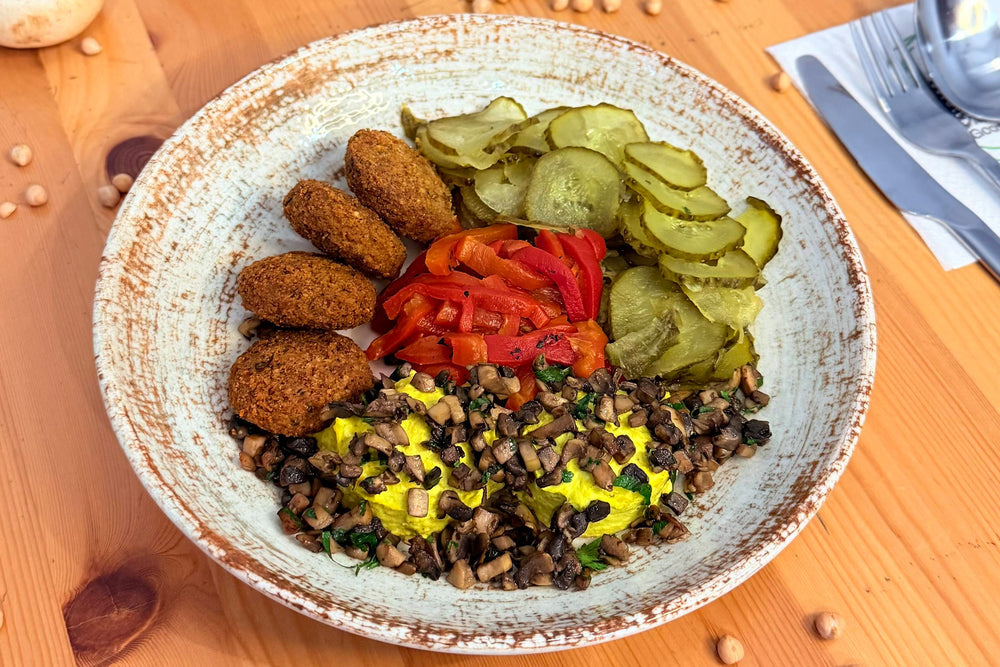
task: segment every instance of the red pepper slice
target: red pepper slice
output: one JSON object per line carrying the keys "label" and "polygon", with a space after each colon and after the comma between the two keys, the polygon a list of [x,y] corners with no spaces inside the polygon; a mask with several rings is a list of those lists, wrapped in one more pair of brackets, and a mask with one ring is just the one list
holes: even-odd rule
{"label": "red pepper slice", "polygon": [[511,336],[515,336],[520,333],[521,319],[518,315],[508,313],[503,315],[503,322],[497,331],[500,335]]}
{"label": "red pepper slice", "polygon": [[589,319],[577,280],[568,266],[550,253],[539,248],[523,248],[515,253],[513,257],[544,276],[551,278],[560,291],[567,315],[571,321],[577,321]]}
{"label": "red pepper slice", "polygon": [[549,230],[541,230],[538,234],[535,240],[535,246],[540,249],[554,256],[565,264],[569,264],[569,260],[566,257],[561,244],[555,234]]}
{"label": "red pepper slice", "polygon": [[585,310],[589,319],[596,319],[600,306],[601,294],[603,287],[603,276],[598,259],[594,253],[593,247],[584,239],[567,234],[560,234],[560,241],[568,256],[572,258],[579,271],[577,278]]}
{"label": "red pepper slice", "polygon": [[520,320],[519,316],[511,314],[502,314],[480,308],[476,308],[473,313],[472,331],[476,333],[497,333],[504,324],[506,317],[512,317]]}
{"label": "red pepper slice", "polygon": [[575,237],[586,240],[594,250],[594,254],[598,261],[603,260],[607,254],[607,249],[605,239],[598,233],[590,229],[577,229],[574,234]]}
{"label": "red pepper slice", "polygon": [[[446,276],[422,275],[387,300],[384,305],[385,311],[390,318],[396,318],[404,303],[416,293],[432,299],[453,301],[461,306],[471,299],[476,307],[500,313],[513,313],[530,319],[538,327],[545,326],[550,318],[539,302],[532,298],[530,294],[522,290],[508,286],[499,276],[490,276],[481,280],[457,271]],[[471,319],[469,325],[471,331]]]}
{"label": "red pepper slice", "polygon": [[491,246],[501,258],[510,259],[514,252],[526,247],[531,247],[531,244],[523,240],[505,240],[494,242]]}
{"label": "red pepper slice", "polygon": [[420,294],[416,294],[403,305],[403,315],[392,329],[373,341],[366,350],[366,356],[370,361],[382,358],[394,352],[414,338],[418,332],[418,325],[423,318],[433,312],[435,305],[433,301]]}
{"label": "red pepper slice", "polygon": [[401,289],[412,282],[415,277],[427,272],[425,261],[426,251],[419,254],[410,264],[402,275],[388,284],[377,297],[374,317],[371,323],[371,327],[376,333],[385,334],[392,328],[392,322],[385,312],[383,305],[386,300],[395,294]]}
{"label": "red pepper slice", "polygon": [[465,238],[472,238],[487,244],[498,240],[517,239],[517,230],[514,225],[506,224],[499,224],[485,227],[466,230],[441,237],[429,246],[426,252],[426,267],[432,274],[444,276],[449,274],[454,267],[458,265],[458,260],[455,256],[454,251],[458,243]]}
{"label": "red pepper slice", "polygon": [[517,261],[502,258],[489,246],[472,237],[466,237],[457,243],[453,255],[463,264],[482,276],[497,275],[507,280],[510,284],[529,290],[543,287],[551,282]]}
{"label": "red pepper slice", "polygon": [[448,372],[452,381],[459,385],[464,384],[469,378],[468,370],[463,367],[457,366],[451,363],[443,363],[441,364],[419,365],[414,365],[414,370],[426,373],[435,378],[440,372],[444,371]]}
{"label": "red pepper slice", "polygon": [[[569,336],[569,341],[577,358],[572,364],[574,376],[587,377],[596,370],[605,366],[605,347],[608,342],[607,336],[598,324],[592,320],[575,323],[577,333]],[[545,359],[550,360],[548,354]]]}
{"label": "red pepper slice", "polygon": [[519,391],[509,396],[506,407],[511,410],[517,410],[525,403],[533,399],[538,394],[538,388],[536,383],[533,369],[530,365],[526,365],[519,368],[516,374],[520,382],[520,387]]}
{"label": "red pepper slice", "polygon": [[396,352],[395,356],[401,360],[421,365],[447,363],[452,362],[452,351],[448,346],[443,344],[441,336],[424,336]]}
{"label": "red pepper slice", "polygon": [[448,327],[453,328],[457,325],[461,311],[460,307],[451,301],[444,301],[441,305],[434,319],[434,323],[444,327]]}
{"label": "red pepper slice", "polygon": [[488,335],[484,336],[487,347],[488,362],[516,367],[531,362],[540,354],[544,354],[550,362],[572,365],[577,359],[567,335],[576,333],[576,327],[564,325],[563,326],[549,327],[519,336]]}
{"label": "red pepper slice", "polygon": [[468,366],[486,362],[488,356],[486,343],[482,334],[470,333],[459,333],[445,335],[445,342],[451,347],[452,353],[451,361],[458,366]]}

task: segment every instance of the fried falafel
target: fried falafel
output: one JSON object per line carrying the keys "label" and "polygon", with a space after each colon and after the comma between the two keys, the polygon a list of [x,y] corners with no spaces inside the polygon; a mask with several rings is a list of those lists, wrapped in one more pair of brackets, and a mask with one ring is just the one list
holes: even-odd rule
{"label": "fried falafel", "polygon": [[294,231],[310,241],[321,251],[352,266],[370,277],[395,278],[406,258],[406,249],[396,234],[375,212],[361,204],[355,197],[324,182],[313,180],[301,180],[293,187],[283,200],[284,213]]}
{"label": "fried falafel", "polygon": [[348,329],[370,321],[374,315],[376,292],[373,284],[360,273],[354,269],[317,254],[296,251],[270,257],[255,262],[242,270],[237,281],[237,290],[245,307],[258,317],[284,327],[297,327],[329,330]]}
{"label": "fried falafel", "polygon": [[354,401],[373,384],[372,374],[364,353],[351,339],[332,332],[282,330],[256,342],[235,361],[230,372],[228,390],[230,404],[239,417],[267,431],[288,436],[300,436],[318,432],[331,421],[323,416],[331,401]]}
{"label": "fried falafel", "polygon": [[448,188],[429,161],[404,142],[385,131],[363,129],[354,134],[348,142],[345,157],[345,174],[348,185],[360,202],[377,213],[401,236],[426,244],[445,234],[461,230],[452,208],[452,199]]}

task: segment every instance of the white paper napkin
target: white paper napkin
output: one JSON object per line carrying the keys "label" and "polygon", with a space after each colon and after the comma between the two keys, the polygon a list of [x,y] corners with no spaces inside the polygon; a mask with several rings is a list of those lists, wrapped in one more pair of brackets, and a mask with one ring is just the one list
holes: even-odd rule
{"label": "white paper napkin", "polygon": [[[1000,233],[1000,192],[962,160],[932,154],[916,147],[900,137],[878,106],[870,88],[855,50],[849,27],[845,24],[771,47],[767,50],[790,76],[797,87],[805,94],[795,63],[797,58],[807,54],[816,56],[860,103],[936,181],[985,221],[995,232]],[[975,262],[976,258],[942,225],[930,219],[904,213],[905,217],[919,234],[947,271]],[[1000,125],[958,116],[982,148],[1000,159]],[[897,26],[907,46],[914,49],[914,5],[905,5],[889,10],[889,16]]]}

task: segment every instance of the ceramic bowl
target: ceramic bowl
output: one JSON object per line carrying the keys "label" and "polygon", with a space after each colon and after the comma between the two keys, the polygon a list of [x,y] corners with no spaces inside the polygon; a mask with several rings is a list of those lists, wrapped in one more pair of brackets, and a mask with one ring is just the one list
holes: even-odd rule
{"label": "ceramic bowl", "polygon": [[[858,437],[874,374],[875,330],[869,286],[855,239],[826,187],[796,149],[756,111],[725,88],[682,63],[626,39],[568,25],[530,18],[466,15],[427,18],[378,26],[318,41],[249,75],[197,112],[150,160],[120,210],[102,259],[95,306],[95,355],[110,419],[130,462],[156,502],[177,526],[225,569],[277,601],[338,628],[392,643],[442,651],[508,653],[564,649],[619,638],[669,621],[725,594],[763,567],[805,526],[843,471]],[[447,584],[378,568],[361,574],[304,549],[278,527],[276,489],[238,467],[237,444],[226,434],[228,368],[247,345],[236,329],[246,315],[234,290],[239,269],[258,258],[311,246],[293,233],[282,216],[281,198],[299,178],[317,178],[341,184],[345,142],[358,128],[384,128],[400,133],[399,110],[404,103],[425,117],[472,111],[500,94],[515,97],[532,113],[548,106],[608,102],[635,110],[654,138],[696,150],[709,167],[711,186],[736,205],[748,194],[765,199],[785,216],[784,237],[778,255],[766,269],[765,307],[754,328],[767,390],[774,398],[763,416],[772,423],[774,439],[753,458],[726,465],[686,520],[692,538],[675,545],[640,548],[627,566],[601,572],[586,591],[569,593],[542,587],[512,592],[475,588],[461,592]],[[352,333],[364,347],[372,333],[360,328]]]}

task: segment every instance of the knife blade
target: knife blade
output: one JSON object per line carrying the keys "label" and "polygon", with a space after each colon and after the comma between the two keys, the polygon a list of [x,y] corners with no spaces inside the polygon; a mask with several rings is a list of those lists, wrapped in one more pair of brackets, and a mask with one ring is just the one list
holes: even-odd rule
{"label": "knife blade", "polygon": [[995,278],[1000,279],[1000,239],[983,221],[932,178],[872,117],[817,58],[808,55],[797,58],[796,64],[810,101],[870,179],[897,208],[910,213],[930,218],[944,225],[979,259]]}

